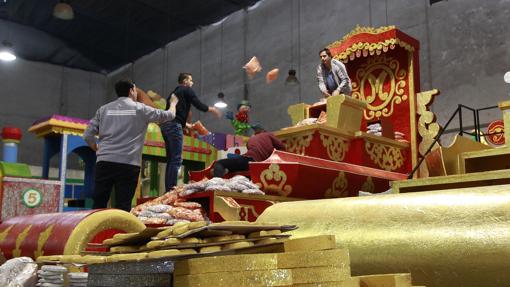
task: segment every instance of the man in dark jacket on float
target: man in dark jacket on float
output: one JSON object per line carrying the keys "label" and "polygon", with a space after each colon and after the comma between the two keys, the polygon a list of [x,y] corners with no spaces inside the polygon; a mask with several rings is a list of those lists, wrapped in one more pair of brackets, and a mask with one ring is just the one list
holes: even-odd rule
{"label": "man in dark jacket on float", "polygon": [[186,122],[191,106],[192,105],[199,110],[203,112],[210,112],[219,118],[221,118],[221,112],[214,107],[207,106],[200,101],[192,88],[193,84],[193,79],[191,73],[181,73],[178,77],[178,82],[179,84],[167,99],[167,108],[169,108],[171,96],[174,95],[178,98],[178,103],[176,107],[176,115],[174,120],[160,124],[162,135],[165,142],[166,155],[167,159],[165,177],[165,186],[166,192],[170,191],[177,183],[178,172],[182,162],[183,136],[183,129],[186,125]]}

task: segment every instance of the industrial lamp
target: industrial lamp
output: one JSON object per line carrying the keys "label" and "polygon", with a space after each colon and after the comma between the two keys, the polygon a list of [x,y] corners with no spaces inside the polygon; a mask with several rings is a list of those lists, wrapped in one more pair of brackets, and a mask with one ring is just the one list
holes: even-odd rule
{"label": "industrial lamp", "polygon": [[296,76],[296,71],[295,69],[291,69],[288,71],[288,75],[285,81],[285,84],[290,85],[298,85],[299,83],[299,81]]}
{"label": "industrial lamp", "polygon": [[226,108],[227,106],[227,104],[224,100],[224,93],[220,92],[217,96],[218,96],[218,101],[213,105],[217,108]]}
{"label": "industrial lamp", "polygon": [[510,71],[509,71],[507,72],[506,72],[504,76],[504,80],[506,83],[510,83]]}
{"label": "industrial lamp", "polygon": [[3,61],[10,62],[16,60],[16,57],[12,48],[12,44],[8,41],[6,40],[2,42],[2,47],[0,47],[0,60]]}
{"label": "industrial lamp", "polygon": [[63,20],[70,20],[74,19],[74,13],[73,9],[70,4],[66,3],[68,1],[62,0],[60,2],[56,4],[53,10],[53,16],[56,18]]}

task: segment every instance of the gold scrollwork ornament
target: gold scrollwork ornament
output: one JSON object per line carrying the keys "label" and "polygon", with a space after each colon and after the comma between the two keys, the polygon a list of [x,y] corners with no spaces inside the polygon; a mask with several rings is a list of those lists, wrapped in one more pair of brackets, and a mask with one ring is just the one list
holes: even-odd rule
{"label": "gold scrollwork ornament", "polygon": [[375,187],[374,183],[373,182],[372,177],[369,176],[364,183],[361,188],[361,191],[372,193],[374,193]]}
{"label": "gold scrollwork ornament", "polygon": [[255,218],[258,218],[260,214],[258,213],[253,205],[241,205],[246,215],[246,220],[248,220],[249,213],[251,212]]}
{"label": "gold scrollwork ornament", "polygon": [[347,191],[348,183],[344,171],[340,171],[339,174],[334,180],[332,184],[331,188],[328,188],[325,193],[325,198],[334,198],[347,197],[348,195],[348,189]]}
{"label": "gold scrollwork ornament", "polygon": [[[363,101],[367,103],[367,107],[364,112],[365,119],[369,120],[380,117],[388,117],[392,115],[394,111],[394,107],[407,100],[409,96],[405,92],[407,72],[406,68],[401,68],[398,60],[383,55],[368,58],[367,63],[362,65],[356,72],[356,78],[352,85],[353,89],[352,93],[352,97]],[[370,92],[366,95],[367,90]]]}
{"label": "gold scrollwork ornament", "polygon": [[[433,90],[417,93],[417,114],[420,116],[418,122],[418,132],[422,139],[419,145],[419,153],[423,156],[428,148],[432,143],[439,132],[440,128],[439,124],[435,121],[435,117],[434,113],[428,110],[428,106],[432,103],[434,97],[440,93],[437,89],[433,89]],[[434,149],[440,146],[437,143],[434,148]]]}
{"label": "gold scrollwork ornament", "polygon": [[[292,191],[292,186],[285,184],[287,180],[287,176],[284,172],[280,170],[280,166],[277,164],[270,164],[270,166],[260,174],[261,188],[265,190],[276,192],[283,196],[288,196]],[[269,184],[268,182],[274,182]]]}
{"label": "gold scrollwork ornament", "polygon": [[313,138],[313,133],[308,133],[308,134],[293,136],[294,137],[284,138],[282,141],[285,143],[287,152],[303,155],[305,154],[305,150],[310,144]]}
{"label": "gold scrollwork ornament", "polygon": [[344,158],[348,149],[349,145],[348,146],[348,141],[337,136],[320,133],[320,138],[322,142],[322,145],[327,149],[327,153],[329,158],[334,161],[342,161]]}
{"label": "gold scrollwork ornament", "polygon": [[365,142],[365,151],[369,154],[371,160],[379,167],[383,169],[388,171],[392,171],[396,170],[402,166],[404,162],[404,156],[399,148],[377,143]]}

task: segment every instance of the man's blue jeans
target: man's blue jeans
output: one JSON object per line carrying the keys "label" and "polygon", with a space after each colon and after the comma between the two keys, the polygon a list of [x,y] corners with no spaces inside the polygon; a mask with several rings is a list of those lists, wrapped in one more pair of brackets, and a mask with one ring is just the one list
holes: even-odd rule
{"label": "man's blue jeans", "polygon": [[165,184],[166,192],[170,191],[173,187],[177,185],[177,181],[178,173],[179,169],[182,164],[183,135],[183,130],[181,124],[173,121],[169,121],[162,124],[160,126],[163,138],[165,142],[166,156],[167,157],[165,179]]}

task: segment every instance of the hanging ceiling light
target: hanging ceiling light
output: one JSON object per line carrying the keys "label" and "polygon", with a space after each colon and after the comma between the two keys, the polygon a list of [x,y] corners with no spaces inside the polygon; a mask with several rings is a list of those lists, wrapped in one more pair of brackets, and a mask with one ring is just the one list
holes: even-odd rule
{"label": "hanging ceiling light", "polygon": [[66,3],[68,1],[62,0],[60,2],[56,4],[53,10],[53,16],[56,18],[63,20],[70,20],[74,19],[74,13],[73,9],[70,4]]}
{"label": "hanging ceiling light", "polygon": [[299,84],[299,80],[298,79],[296,76],[296,71],[295,69],[291,69],[288,71],[288,75],[285,81],[285,84],[288,85],[297,85]]}
{"label": "hanging ceiling light", "polygon": [[224,95],[221,91],[219,94],[218,92],[218,96],[217,94],[219,100],[214,104],[215,107],[220,108],[225,108],[227,107],[227,103],[224,100]]}
{"label": "hanging ceiling light", "polygon": [[12,44],[6,40],[4,42],[3,40],[2,46],[0,49],[0,60],[8,62],[16,60],[16,57],[12,48]]}
{"label": "hanging ceiling light", "polygon": [[[292,1],[291,4],[291,10],[290,29],[290,33],[291,61],[291,65],[289,70],[288,71],[288,75],[285,81],[285,85],[294,86],[299,85],[299,82],[296,76],[296,70],[293,68],[294,64],[294,43],[293,39],[294,31],[294,1]],[[300,31],[299,20],[299,14],[298,17],[298,32]],[[298,39],[298,46],[299,44],[299,37]],[[298,6],[298,10],[299,12],[299,8]],[[298,47],[298,51],[299,53],[299,49]]]}
{"label": "hanging ceiling light", "polygon": [[504,76],[504,80],[506,83],[510,83],[510,71],[509,71],[507,72],[506,72]]}

